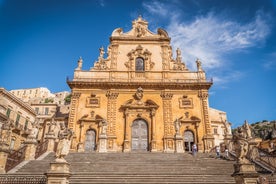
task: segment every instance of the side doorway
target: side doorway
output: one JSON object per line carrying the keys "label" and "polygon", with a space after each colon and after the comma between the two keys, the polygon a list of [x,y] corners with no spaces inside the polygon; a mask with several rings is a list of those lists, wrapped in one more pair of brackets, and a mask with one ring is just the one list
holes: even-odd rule
{"label": "side doorway", "polygon": [[95,130],[91,129],[88,129],[90,130],[87,130],[85,138],[85,143],[84,147],[85,151],[95,151],[96,149],[96,134]]}
{"label": "side doorway", "polygon": [[185,131],[184,132],[184,147],[185,151],[190,152],[192,151],[192,146],[194,143],[194,133],[192,131],[188,130],[187,130]]}

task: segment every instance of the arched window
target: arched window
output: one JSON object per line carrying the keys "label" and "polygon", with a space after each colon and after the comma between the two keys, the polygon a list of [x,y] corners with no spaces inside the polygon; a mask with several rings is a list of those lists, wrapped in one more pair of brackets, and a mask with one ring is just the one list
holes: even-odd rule
{"label": "arched window", "polygon": [[135,70],[138,71],[144,71],[144,59],[140,57],[136,58],[135,66]]}

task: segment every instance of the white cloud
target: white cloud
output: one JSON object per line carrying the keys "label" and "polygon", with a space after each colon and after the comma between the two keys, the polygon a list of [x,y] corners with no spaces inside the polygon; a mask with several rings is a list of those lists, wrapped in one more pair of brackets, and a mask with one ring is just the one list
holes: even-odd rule
{"label": "white cloud", "polygon": [[168,7],[166,7],[166,5],[160,2],[156,1],[153,1],[148,3],[144,2],[143,1],[143,5],[146,10],[152,14],[163,16],[164,16],[168,15],[169,11],[168,13]]}
{"label": "white cloud", "polygon": [[223,55],[233,51],[237,51],[251,47],[256,46],[264,41],[270,31],[268,24],[264,19],[265,15],[261,12],[257,12],[255,19],[251,22],[244,24],[239,23],[228,20],[221,20],[212,13],[210,13],[206,16],[195,17],[197,18],[192,22],[190,23],[185,23],[180,21],[179,17],[174,17],[170,22],[167,29],[172,39],[172,45],[181,48],[185,54],[183,57],[186,61],[189,66],[195,67],[194,60],[195,62],[195,58],[200,58],[203,64],[206,69],[218,68],[223,65],[224,59]]}

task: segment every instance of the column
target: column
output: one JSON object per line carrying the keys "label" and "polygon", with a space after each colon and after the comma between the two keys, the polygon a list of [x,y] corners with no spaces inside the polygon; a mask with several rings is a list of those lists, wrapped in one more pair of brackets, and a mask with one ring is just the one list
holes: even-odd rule
{"label": "column", "polygon": [[152,133],[151,148],[151,152],[157,152],[156,137],[156,121],[155,119],[156,111],[157,110],[153,109],[151,111],[151,118],[152,124],[151,122],[152,126]]}
{"label": "column", "polygon": [[173,94],[172,93],[162,92],[161,95],[160,95],[163,101],[163,113],[164,129],[164,152],[167,152],[172,153],[175,151],[174,148],[174,128],[172,114],[172,104],[171,100],[173,96]]}
{"label": "column", "polygon": [[107,130],[108,140],[108,150],[116,152],[117,151],[117,147],[116,138],[117,140],[116,133],[116,122],[117,104],[117,98],[119,94],[120,93],[110,92],[112,91],[107,91],[106,96],[108,100],[107,103],[107,118],[108,126]]}
{"label": "column", "polygon": [[200,98],[202,107],[203,122],[203,126],[205,133],[204,137],[203,135],[204,145],[204,151],[208,151],[207,152],[214,146],[214,138],[211,131],[211,124],[209,118],[209,113],[208,96],[208,91],[202,90],[200,90],[198,96]]}
{"label": "column", "polygon": [[[72,131],[77,132],[75,131],[76,121],[76,109],[78,108],[78,104],[79,98],[81,94],[80,92],[72,92],[71,103],[70,108],[71,106],[70,110],[68,124],[68,128],[74,130]],[[74,133],[72,143],[72,147],[73,149],[77,149],[77,143],[76,139],[77,139],[76,135]]]}
{"label": "column", "polygon": [[124,141],[123,152],[130,152],[130,147],[129,132],[129,111],[127,108],[124,113],[125,119],[124,134]]}

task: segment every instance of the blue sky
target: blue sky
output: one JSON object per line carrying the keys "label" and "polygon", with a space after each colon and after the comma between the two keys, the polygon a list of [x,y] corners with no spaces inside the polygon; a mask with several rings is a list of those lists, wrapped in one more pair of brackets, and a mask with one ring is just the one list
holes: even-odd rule
{"label": "blue sky", "polygon": [[276,0],[167,0],[160,1],[126,0],[122,1],[108,0],[0,0],[0,85],[8,90],[25,88],[46,87],[55,92],[70,90],[66,83],[66,76],[72,76],[78,59],[81,55],[84,61],[83,69],[89,70],[98,56],[98,49],[102,46],[106,48],[109,43],[109,37],[114,29],[120,27],[125,31],[131,30],[131,21],[137,18],[140,13],[149,23],[149,28],[154,32],[160,27],[168,31],[171,38],[172,44],[174,50],[179,47],[182,51],[182,57],[190,70],[195,70],[195,59],[199,57],[209,78],[214,78],[214,84],[210,90],[209,101],[210,106],[227,112],[229,121],[235,126],[242,124],[245,119],[252,123],[259,121],[276,119],[276,4]]}

